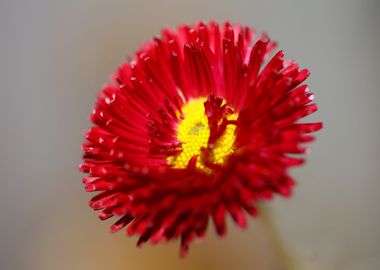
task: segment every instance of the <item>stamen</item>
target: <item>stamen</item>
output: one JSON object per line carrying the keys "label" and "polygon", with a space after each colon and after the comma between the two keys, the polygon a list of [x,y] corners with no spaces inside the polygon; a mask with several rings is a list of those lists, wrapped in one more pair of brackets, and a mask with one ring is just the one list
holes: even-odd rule
{"label": "stamen", "polygon": [[177,139],[181,146],[181,151],[177,154],[168,156],[167,159],[169,165],[174,168],[186,168],[189,162],[196,157],[196,162],[195,167],[209,174],[214,171],[210,168],[210,164],[223,164],[227,156],[234,152],[233,146],[235,139],[234,133],[236,128],[235,121],[237,118],[237,114],[233,113],[231,109],[227,108],[222,99],[215,98],[214,96],[210,96],[209,99],[203,98],[194,99],[185,104],[182,108],[184,119],[180,121],[177,127]]}

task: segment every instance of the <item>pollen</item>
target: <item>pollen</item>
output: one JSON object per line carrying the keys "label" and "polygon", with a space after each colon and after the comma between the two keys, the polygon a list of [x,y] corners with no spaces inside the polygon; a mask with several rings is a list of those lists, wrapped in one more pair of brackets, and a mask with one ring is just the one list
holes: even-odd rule
{"label": "pollen", "polygon": [[[179,123],[177,127],[177,139],[182,145],[182,151],[178,154],[167,157],[167,161],[170,166],[174,168],[186,168],[191,158],[197,155],[196,167],[201,170],[209,174],[213,171],[203,164],[202,148],[207,148],[210,134],[210,129],[208,123],[208,119],[205,113],[204,103],[207,98],[199,98],[190,101],[182,107],[183,118]],[[223,164],[227,156],[234,152],[235,131],[236,127],[235,125],[227,125],[225,131],[212,147],[209,146],[209,162],[216,164]],[[237,120],[237,114],[231,114],[226,116],[227,120]]]}

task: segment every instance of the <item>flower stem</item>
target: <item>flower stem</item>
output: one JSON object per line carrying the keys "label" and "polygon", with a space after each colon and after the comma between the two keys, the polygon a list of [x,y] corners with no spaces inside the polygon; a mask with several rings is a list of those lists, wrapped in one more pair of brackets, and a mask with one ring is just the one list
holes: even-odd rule
{"label": "flower stem", "polygon": [[295,254],[291,251],[282,238],[277,225],[274,217],[274,213],[270,206],[264,203],[259,205],[260,218],[264,225],[266,230],[268,233],[268,237],[270,242],[274,248],[276,253],[280,259],[282,265],[284,270],[300,270],[305,269],[302,263],[297,258]]}

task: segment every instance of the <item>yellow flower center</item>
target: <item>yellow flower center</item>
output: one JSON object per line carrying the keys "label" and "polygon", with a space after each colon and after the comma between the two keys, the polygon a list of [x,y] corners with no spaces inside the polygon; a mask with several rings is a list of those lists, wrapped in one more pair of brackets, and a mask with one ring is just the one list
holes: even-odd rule
{"label": "yellow flower center", "polygon": [[[210,131],[208,123],[208,119],[205,114],[204,103],[207,98],[199,98],[190,101],[182,107],[182,110],[184,118],[179,123],[177,127],[177,140],[182,143],[182,153],[167,157],[168,164],[174,168],[186,168],[190,159],[194,156],[198,156],[196,164],[197,168],[202,170],[207,173],[212,173],[211,169],[210,169],[203,164],[201,148],[207,148]],[[216,142],[209,152],[209,162],[216,164],[223,164],[228,155],[234,152],[233,146],[235,139],[234,133],[237,126],[229,124],[222,135]],[[234,113],[226,116],[227,120],[236,120],[238,115]]]}

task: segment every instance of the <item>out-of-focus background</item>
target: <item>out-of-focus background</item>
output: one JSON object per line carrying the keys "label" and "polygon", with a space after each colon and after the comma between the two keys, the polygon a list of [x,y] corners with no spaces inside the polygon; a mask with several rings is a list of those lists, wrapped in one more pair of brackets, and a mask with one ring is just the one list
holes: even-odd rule
{"label": "out-of-focus background", "polygon": [[29,1],[1,0],[0,7],[0,269],[92,269],[278,269],[263,227],[258,220],[250,220],[248,229],[243,232],[229,225],[229,234],[221,241],[211,229],[203,244],[193,244],[186,260],[178,259],[178,242],[154,247],[135,248],[135,239],[125,237],[123,233],[109,234],[107,230],[111,222],[100,222],[87,205],[90,194],[85,193],[77,167],[81,157],[80,146],[85,129],[89,126],[88,117],[98,93],[115,68],[144,41],[159,33],[161,27],[212,19],[223,21],[227,19],[265,31],[276,40],[289,58],[296,59],[302,67],[308,67],[312,73],[308,83],[316,95],[320,110],[312,119],[324,121],[325,128],[318,133],[306,166],[292,171],[299,183],[291,200],[278,198],[272,203],[283,238],[308,265],[310,269],[338,269],[353,270],[378,269],[380,264],[380,127],[380,1],[335,0],[309,1],[238,0],[230,1],[206,0],[180,1],[176,0],[148,1],[143,0],[105,1],[98,0],[68,1],[33,0]]}

